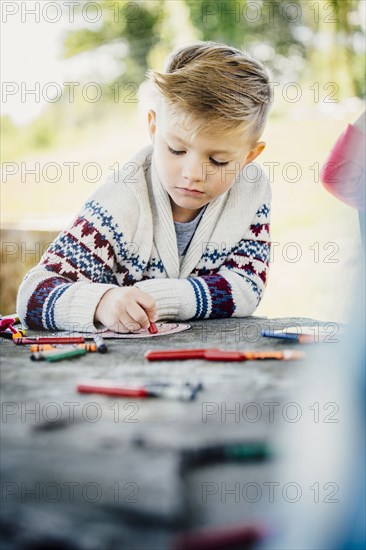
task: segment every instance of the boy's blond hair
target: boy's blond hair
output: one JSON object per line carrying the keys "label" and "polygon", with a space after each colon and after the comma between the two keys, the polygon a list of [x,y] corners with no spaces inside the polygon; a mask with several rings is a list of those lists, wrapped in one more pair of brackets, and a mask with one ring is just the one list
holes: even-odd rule
{"label": "boy's blond hair", "polygon": [[167,102],[170,116],[178,119],[189,131],[192,137],[203,130],[230,134],[239,131],[247,133],[252,142],[256,142],[264,130],[272,98],[269,76],[263,65],[241,50],[219,43],[210,41],[206,42],[195,42],[177,49],[169,56],[164,72],[148,71],[147,75]]}

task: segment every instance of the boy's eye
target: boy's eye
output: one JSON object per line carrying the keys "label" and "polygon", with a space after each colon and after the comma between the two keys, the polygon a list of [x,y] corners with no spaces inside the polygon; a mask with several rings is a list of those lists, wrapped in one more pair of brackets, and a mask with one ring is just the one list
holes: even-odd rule
{"label": "boy's eye", "polygon": [[168,149],[170,153],[176,155],[180,155],[184,154],[184,151],[178,151],[173,149],[169,146],[168,145]]}
{"label": "boy's eye", "polygon": [[[185,151],[179,151],[175,150],[168,145],[168,149],[171,154],[176,155],[181,155],[185,153]],[[223,166],[228,164],[228,162],[219,162],[212,158],[209,159],[211,163],[217,166]]]}
{"label": "boy's eye", "polygon": [[211,158],[210,159],[210,160],[214,165],[219,166],[223,166],[228,164],[228,162],[220,162],[215,160]]}

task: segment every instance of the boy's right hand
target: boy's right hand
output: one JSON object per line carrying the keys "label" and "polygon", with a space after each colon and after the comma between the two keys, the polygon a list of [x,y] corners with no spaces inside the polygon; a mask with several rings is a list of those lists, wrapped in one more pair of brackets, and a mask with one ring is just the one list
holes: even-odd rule
{"label": "boy's right hand", "polygon": [[151,322],[156,322],[156,303],[153,297],[141,290],[135,287],[122,287],[108,290],[102,297],[95,311],[94,322],[100,322],[110,330],[123,333],[134,332],[143,329],[148,329]]}

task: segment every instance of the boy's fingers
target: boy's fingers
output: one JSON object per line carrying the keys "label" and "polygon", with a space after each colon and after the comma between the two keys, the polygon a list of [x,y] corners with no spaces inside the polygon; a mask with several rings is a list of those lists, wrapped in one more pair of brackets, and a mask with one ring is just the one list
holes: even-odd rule
{"label": "boy's fingers", "polygon": [[124,311],[119,317],[117,322],[118,328],[119,326],[118,332],[127,333],[139,330],[141,329],[140,325],[136,321],[136,320],[129,315],[127,311]]}
{"label": "boy's fingers", "polygon": [[155,322],[157,319],[157,309],[155,303],[154,304],[152,307],[148,307],[146,306],[142,303],[138,302],[138,303],[144,311],[150,323],[151,322]]}
{"label": "boy's fingers", "polygon": [[157,311],[155,306],[153,309],[147,310],[145,309],[146,314],[147,314],[149,320],[149,324],[151,322],[156,322],[157,320]]}
{"label": "boy's fingers", "polygon": [[120,321],[118,321],[113,324],[113,325],[105,327],[109,330],[119,333],[126,333],[130,332],[128,328],[126,328],[124,324]]}
{"label": "boy's fingers", "polygon": [[143,309],[147,312],[151,312],[156,309],[156,302],[154,298],[150,295],[139,289],[136,289],[138,292],[135,299],[138,304],[143,307]]}
{"label": "boy's fingers", "polygon": [[123,318],[123,322],[128,332],[135,332],[141,330],[141,325],[126,311]]}
{"label": "boy's fingers", "polygon": [[150,324],[149,318],[144,308],[137,303],[133,302],[126,305],[126,311],[131,318],[135,321],[135,325],[137,322],[140,327],[134,330],[138,330],[141,328],[147,329]]}

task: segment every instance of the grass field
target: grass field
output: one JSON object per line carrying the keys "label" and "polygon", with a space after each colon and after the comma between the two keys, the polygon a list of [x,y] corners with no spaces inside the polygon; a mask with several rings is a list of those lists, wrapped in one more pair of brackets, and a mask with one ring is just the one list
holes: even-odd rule
{"label": "grass field", "polygon": [[[267,148],[258,160],[268,174],[273,177],[272,185],[273,195],[271,228],[273,245],[268,287],[256,314],[270,317],[303,316],[338,322],[346,320],[356,280],[357,267],[361,264],[361,254],[357,212],[339,201],[326,192],[319,181],[319,170],[334,142],[347,123],[355,118],[354,114],[338,119],[319,117],[296,119],[274,118],[266,131]],[[3,228],[27,231],[27,246],[32,246],[31,230],[58,231],[68,224],[90,193],[102,183],[113,167],[126,161],[142,146],[150,142],[147,132],[136,118],[115,118],[101,127],[95,126],[81,143],[23,159],[6,168],[17,173],[7,175],[1,186],[1,216]],[[5,244],[2,248],[2,277],[1,312],[12,311],[15,306],[15,294],[17,286],[32,260],[31,254],[24,262],[20,244],[16,242],[24,233],[12,233],[7,230]],[[36,175],[26,172],[31,168],[36,169]],[[33,263],[38,259],[34,254]]]}

